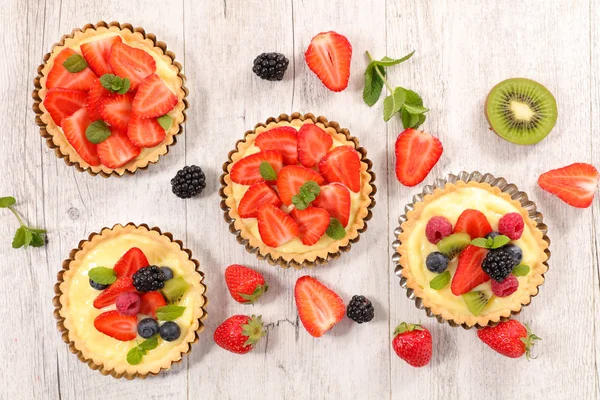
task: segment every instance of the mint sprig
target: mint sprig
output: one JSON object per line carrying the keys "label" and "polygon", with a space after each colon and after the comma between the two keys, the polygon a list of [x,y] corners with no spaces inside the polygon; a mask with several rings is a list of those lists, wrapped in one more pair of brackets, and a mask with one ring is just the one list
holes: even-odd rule
{"label": "mint sprig", "polygon": [[343,226],[340,221],[336,218],[331,217],[333,218],[330,218],[330,223],[326,231],[326,234],[331,238],[335,240],[339,240],[345,237],[346,233],[346,232]]}
{"label": "mint sprig", "polygon": [[259,170],[262,178],[268,181],[273,181],[277,180],[277,174],[272,166],[267,161],[263,161],[260,163]]}
{"label": "mint sprig", "polygon": [[120,94],[125,94],[129,90],[131,83],[129,78],[122,78],[116,75],[112,74],[105,74],[100,77],[100,82],[104,88],[112,92]]}
{"label": "mint sprig", "polygon": [[299,193],[292,197],[292,202],[298,210],[303,210],[309,207],[310,203],[316,199],[320,192],[320,187],[316,182],[308,180],[300,188]]}
{"label": "mint sprig", "polygon": [[111,136],[111,132],[106,123],[102,120],[98,120],[91,123],[86,129],[86,137],[91,143],[96,144],[101,143],[107,139]]}
{"label": "mint sprig", "polygon": [[172,305],[168,305],[166,306],[160,307],[156,309],[156,316],[158,320],[165,321],[172,321],[180,317],[185,312],[186,307],[182,306]]}
{"label": "mint sprig", "polygon": [[156,335],[150,338],[145,340],[134,347],[128,352],[126,357],[127,361],[130,365],[138,365],[142,360],[148,351],[155,349],[158,345],[158,336]]}
{"label": "mint sprig", "polygon": [[116,274],[114,270],[110,268],[102,267],[96,267],[91,269],[88,273],[88,277],[93,281],[99,284],[105,285],[109,285],[113,283],[117,280]]}
{"label": "mint sprig", "polygon": [[446,271],[440,274],[439,274],[430,281],[430,288],[431,288],[435,290],[440,290],[447,286],[451,279],[451,275],[449,271]]}
{"label": "mint sprig", "polygon": [[490,237],[486,238],[477,238],[472,240],[471,243],[473,245],[481,248],[492,249],[497,249],[504,246],[510,242],[510,238],[504,235],[499,235],[493,238]]}
{"label": "mint sprig", "polygon": [[42,229],[31,228],[25,224],[21,216],[13,206],[16,204],[16,198],[9,196],[0,198],[0,208],[6,208],[10,210],[18,220],[20,226],[16,231],[12,243],[12,248],[26,248],[31,245],[33,247],[41,247],[45,245],[45,240],[46,230]]}
{"label": "mint sprig", "polygon": [[84,57],[79,54],[73,54],[64,61],[63,64],[64,68],[69,72],[73,73],[77,73],[83,71],[88,65]]}
{"label": "mint sprig", "polygon": [[166,131],[168,131],[171,126],[172,122],[172,117],[166,114],[165,115],[158,117],[157,120],[160,126]]}
{"label": "mint sprig", "polygon": [[530,267],[528,265],[522,264],[520,264],[513,268],[512,273],[513,275],[518,277],[522,276],[526,276],[530,271]]}

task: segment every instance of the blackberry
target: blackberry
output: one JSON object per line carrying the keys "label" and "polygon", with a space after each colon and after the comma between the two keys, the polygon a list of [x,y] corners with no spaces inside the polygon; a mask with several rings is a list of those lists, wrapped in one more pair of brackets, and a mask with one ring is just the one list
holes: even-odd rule
{"label": "blackberry", "polygon": [[289,60],[281,53],[270,52],[272,53],[263,53],[256,57],[253,64],[253,72],[261,78],[270,81],[279,81],[283,79],[283,76],[289,64]]}
{"label": "blackberry", "polygon": [[176,176],[171,180],[172,192],[180,198],[189,198],[201,193],[206,186],[206,178],[204,173],[201,168],[195,165],[187,166],[177,172]]}
{"label": "blackberry", "polygon": [[138,292],[144,292],[155,291],[164,287],[164,282],[166,278],[165,274],[161,271],[159,267],[155,266],[149,266],[139,269],[133,276],[133,284]]}
{"label": "blackberry", "polygon": [[348,305],[347,310],[347,316],[351,319],[360,324],[362,323],[371,321],[374,317],[374,309],[372,303],[365,297],[361,295],[354,295]]}
{"label": "blackberry", "polygon": [[515,261],[515,257],[511,250],[504,248],[490,251],[486,256],[482,264],[483,270],[493,279],[498,282],[503,282],[506,277],[510,274],[512,270],[517,264]]}

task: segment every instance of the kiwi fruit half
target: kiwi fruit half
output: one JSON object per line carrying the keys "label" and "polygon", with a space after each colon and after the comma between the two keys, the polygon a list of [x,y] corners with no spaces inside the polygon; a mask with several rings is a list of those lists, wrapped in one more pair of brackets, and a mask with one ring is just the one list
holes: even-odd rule
{"label": "kiwi fruit half", "polygon": [[451,260],[457,256],[470,244],[471,240],[469,234],[465,233],[455,233],[444,238],[437,243],[438,250],[445,255]]}
{"label": "kiwi fruit half", "polygon": [[556,100],[550,91],[538,82],[524,78],[512,78],[501,82],[492,89],[488,95],[485,106],[485,114],[492,130],[501,137],[510,142],[522,145],[536,144],[545,138],[555,126],[558,114]]}
{"label": "kiwi fruit half", "polygon": [[189,287],[189,284],[181,277],[175,277],[165,282],[164,286],[161,290],[161,292],[169,304],[170,303],[176,303],[185,293]]}
{"label": "kiwi fruit half", "polygon": [[490,295],[483,291],[472,291],[462,295],[463,298],[468,308],[474,316],[478,316],[483,310],[488,303],[490,299]]}

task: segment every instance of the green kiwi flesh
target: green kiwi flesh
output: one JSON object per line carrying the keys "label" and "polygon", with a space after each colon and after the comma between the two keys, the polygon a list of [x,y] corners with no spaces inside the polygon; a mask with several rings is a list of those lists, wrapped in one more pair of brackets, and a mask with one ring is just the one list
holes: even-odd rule
{"label": "green kiwi flesh", "polygon": [[538,82],[524,78],[512,78],[501,82],[492,89],[488,95],[485,106],[485,114],[492,130],[501,137],[510,142],[522,145],[536,144],[545,138],[555,126],[558,114],[556,100],[550,91]]}
{"label": "green kiwi flesh", "polygon": [[458,256],[466,247],[470,244],[471,240],[470,236],[466,233],[455,233],[444,238],[437,243],[438,250],[445,255],[451,260]]}
{"label": "green kiwi flesh", "polygon": [[463,298],[467,306],[473,315],[478,316],[483,310],[490,300],[490,296],[486,292],[482,291],[472,291],[462,295]]}
{"label": "green kiwi flesh", "polygon": [[162,287],[161,292],[169,304],[170,303],[174,303],[178,301],[188,289],[189,285],[182,277],[175,277],[171,279],[166,281],[163,288]]}

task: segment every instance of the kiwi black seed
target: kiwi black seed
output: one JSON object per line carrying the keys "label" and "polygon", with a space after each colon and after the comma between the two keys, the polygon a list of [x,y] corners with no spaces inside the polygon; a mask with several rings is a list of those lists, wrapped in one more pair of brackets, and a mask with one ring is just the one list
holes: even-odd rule
{"label": "kiwi black seed", "polygon": [[507,141],[517,144],[526,145],[538,143],[548,135],[555,125],[558,114],[556,100],[550,91],[538,82],[524,78],[512,78],[501,82],[494,87],[487,96],[485,107],[485,113],[492,130]]}
{"label": "kiwi black seed", "polygon": [[490,295],[483,291],[472,291],[462,295],[463,298],[467,306],[473,315],[478,316],[483,310],[488,303],[490,299]]}
{"label": "kiwi black seed", "polygon": [[440,240],[437,244],[439,251],[445,255],[451,260],[457,256],[470,244],[471,240],[470,236],[466,233],[455,233]]}

